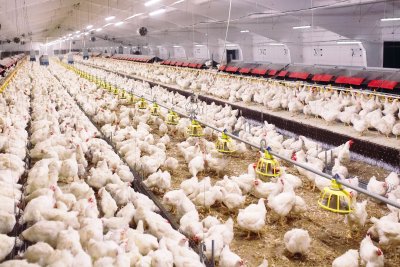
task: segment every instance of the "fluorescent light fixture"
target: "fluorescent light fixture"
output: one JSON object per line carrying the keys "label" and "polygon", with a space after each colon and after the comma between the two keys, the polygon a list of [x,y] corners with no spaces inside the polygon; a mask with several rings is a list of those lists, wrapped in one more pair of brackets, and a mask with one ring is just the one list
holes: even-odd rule
{"label": "fluorescent light fixture", "polygon": [[360,44],[363,42],[357,41],[337,41],[337,44]]}
{"label": "fluorescent light fixture", "polygon": [[307,29],[312,27],[309,25],[305,25],[303,26],[297,26],[291,27],[294,29]]}
{"label": "fluorescent light fixture", "polygon": [[114,24],[115,26],[119,26],[123,24],[125,22],[122,21],[120,21]]}
{"label": "fluorescent light fixture", "polygon": [[184,2],[186,0],[179,0],[171,4],[171,6]]}
{"label": "fluorescent light fixture", "polygon": [[236,47],[238,45],[234,44],[226,44],[226,47]]}
{"label": "fluorescent light fixture", "polygon": [[126,20],[132,19],[132,18],[145,14],[143,13],[139,13],[135,14],[125,19]]}
{"label": "fluorescent light fixture", "polygon": [[177,48],[182,47],[178,45],[175,45],[172,47]]}
{"label": "fluorescent light fixture", "polygon": [[269,43],[269,45],[274,46],[282,46],[285,44],[279,43]]}
{"label": "fluorescent light fixture", "polygon": [[126,45],[124,48],[127,49]]}
{"label": "fluorescent light fixture", "polygon": [[110,16],[104,19],[107,21],[109,21],[115,19],[115,16]]}
{"label": "fluorescent light fixture", "polygon": [[68,36],[72,36],[72,33],[71,33],[69,34],[68,35]]}
{"label": "fluorescent light fixture", "polygon": [[147,1],[144,5],[146,6],[150,6],[158,2],[160,2],[160,0],[149,0],[151,1]]}
{"label": "fluorescent light fixture", "polygon": [[87,32],[83,35],[88,35],[90,33],[88,32]]}
{"label": "fluorescent light fixture", "polygon": [[74,32],[77,34],[78,34],[81,32],[79,31]]}
{"label": "fluorescent light fixture", "polygon": [[152,16],[164,13],[166,12],[166,9],[159,9],[155,11],[149,13],[150,16]]}
{"label": "fluorescent light fixture", "polygon": [[381,20],[382,22],[391,21],[399,21],[400,19],[400,17],[396,17],[392,18],[382,18]]}
{"label": "fluorescent light fixture", "polygon": [[244,33],[248,33],[250,31],[248,30],[242,30],[239,32]]}
{"label": "fluorescent light fixture", "polygon": [[102,28],[98,28],[97,30],[96,28],[96,32],[98,32],[102,30]]}
{"label": "fluorescent light fixture", "polygon": [[197,44],[194,46],[198,47],[202,47],[206,45],[198,44]]}
{"label": "fluorescent light fixture", "polygon": [[85,28],[87,29],[91,29],[93,26],[94,25],[89,25]]}

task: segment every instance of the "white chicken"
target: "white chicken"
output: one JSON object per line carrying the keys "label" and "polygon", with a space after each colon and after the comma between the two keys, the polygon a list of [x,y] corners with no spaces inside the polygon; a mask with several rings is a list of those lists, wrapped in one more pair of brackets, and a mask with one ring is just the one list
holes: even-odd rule
{"label": "white chicken", "polygon": [[9,253],[11,252],[14,246],[16,241],[15,242],[16,237],[10,237],[4,234],[0,234],[0,262],[4,260]]}
{"label": "white chicken", "polygon": [[364,200],[364,201],[360,203],[358,202],[354,203],[352,209],[353,207],[353,212],[350,213],[346,215],[344,220],[346,224],[348,224],[350,228],[350,235],[351,237],[351,232],[354,224],[358,227],[363,227],[365,224],[367,220],[368,214],[366,209],[367,201],[368,200]]}
{"label": "white chicken", "polygon": [[230,250],[229,245],[225,245],[221,252],[219,260],[219,266],[224,267],[237,267],[244,266],[244,262],[238,255],[234,253]]}
{"label": "white chicken", "polygon": [[311,239],[307,230],[299,229],[296,228],[289,231],[285,233],[284,237],[284,241],[286,249],[292,254],[299,254],[303,255],[307,253],[309,250],[311,242]]}
{"label": "white chicken", "polygon": [[386,182],[382,182],[378,181],[377,180],[375,176],[372,176],[369,181],[367,185],[367,190],[371,192],[382,196],[386,194],[387,190],[387,186]]}
{"label": "white chicken", "polygon": [[98,193],[100,198],[100,204],[103,214],[104,212],[104,217],[108,218],[113,217],[118,208],[118,207],[115,200],[114,200],[109,192],[108,192],[104,187],[100,189]]}
{"label": "white chicken", "polygon": [[332,267],[358,267],[359,265],[359,253],[358,251],[354,249],[350,249],[345,253],[335,259],[332,263]]}
{"label": "white chicken", "polygon": [[240,228],[245,230],[248,231],[248,236],[249,238],[251,232],[256,232],[259,236],[262,229],[265,225],[265,221],[267,213],[263,197],[258,200],[258,204],[251,204],[247,207],[244,209],[239,209],[238,215],[237,217],[237,221]]}
{"label": "white chicken", "polygon": [[382,267],[384,266],[384,257],[383,252],[379,248],[374,245],[370,237],[370,236],[367,235],[361,242],[360,247],[360,254],[361,262],[362,264],[366,264],[367,266]]}

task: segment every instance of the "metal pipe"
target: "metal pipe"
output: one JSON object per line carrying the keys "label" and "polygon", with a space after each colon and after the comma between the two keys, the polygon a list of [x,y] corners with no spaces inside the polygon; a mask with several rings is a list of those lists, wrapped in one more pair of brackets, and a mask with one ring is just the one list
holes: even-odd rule
{"label": "metal pipe", "polygon": [[[351,184],[342,179],[337,179],[331,175],[325,173],[311,168],[307,165],[298,162],[274,152],[270,150],[270,154],[285,161],[289,162],[295,165],[313,173],[330,180],[335,179],[338,183],[342,185],[350,188],[356,191],[364,194],[390,205],[400,209],[400,204],[381,196],[376,194],[357,186]],[[228,132],[225,134],[234,139],[244,143],[250,146],[261,150],[261,146],[254,144]],[[222,133],[223,131],[213,126],[199,120],[196,120],[201,124],[212,129]],[[168,109],[170,108],[153,100],[138,95],[134,93],[133,94],[138,97],[142,97],[146,100],[150,102],[157,103],[161,107]],[[175,111],[178,114],[184,117],[189,118],[189,116],[181,112]],[[122,89],[126,92],[128,91]]]}

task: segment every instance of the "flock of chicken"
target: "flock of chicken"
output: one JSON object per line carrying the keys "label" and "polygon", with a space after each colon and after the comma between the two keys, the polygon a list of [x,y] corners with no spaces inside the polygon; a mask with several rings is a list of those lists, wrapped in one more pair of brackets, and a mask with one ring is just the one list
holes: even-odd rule
{"label": "flock of chicken", "polygon": [[[170,190],[174,171],[181,167],[177,159],[166,155],[172,138],[187,136],[186,128],[191,121],[182,118],[176,126],[168,126],[161,118],[167,115],[163,109],[160,117],[151,116],[149,110],[134,108],[124,99],[119,99],[94,84],[55,64],[49,70],[34,64],[22,67],[17,77],[0,97],[0,186],[0,263],[14,248],[21,248],[24,241],[29,247],[14,260],[3,261],[0,266],[202,266],[198,255],[189,248],[187,237],[198,242],[202,241],[209,249],[214,241],[214,256],[220,266],[242,266],[246,263],[229,248],[234,236],[234,224],[245,231],[259,234],[273,214],[277,214],[283,225],[285,217],[307,212],[306,202],[294,192],[302,186],[302,179],[282,169],[282,175],[276,181],[266,182],[257,179],[252,164],[241,175],[224,178],[212,185],[210,177],[196,178],[201,171],[210,170],[223,175],[226,162],[216,154],[214,142],[208,142],[215,134],[211,128],[204,128],[206,138],[188,138],[177,146],[185,160],[192,177],[181,182],[179,189]],[[335,160],[332,170],[344,179],[349,175],[345,165],[349,163],[351,141],[325,154],[315,142],[304,137],[284,140],[271,123],[247,129],[245,119],[228,105],[224,107],[200,103],[199,118],[219,128],[238,131],[241,137],[255,144],[267,136],[268,144],[273,149],[322,171],[326,161]],[[371,218],[373,224],[358,250],[350,250],[333,262],[333,266],[358,266],[358,259],[369,266],[383,266],[383,252],[372,243],[371,237],[384,246],[397,245],[400,239],[399,210],[389,206],[390,213],[382,218]],[[174,105],[177,110],[183,110],[189,100],[181,95],[167,91],[160,87],[150,88],[149,84],[139,82],[82,65],[77,65],[81,69],[112,81],[121,88],[155,98],[160,102]],[[180,222],[180,232],[176,231],[158,212],[158,207],[147,197],[131,188],[134,178],[128,167],[138,170],[145,176],[144,185],[163,195],[163,204],[173,209]],[[291,254],[308,254],[312,240],[308,232],[302,229],[293,229],[285,233],[282,242]],[[392,172],[383,183],[372,177],[367,189],[400,203],[399,177]],[[356,202],[356,192],[352,190],[354,211],[346,217],[346,223],[364,226],[367,220],[366,201]],[[223,222],[212,215],[200,220],[199,209],[209,210],[215,203],[222,203],[237,216]],[[311,184],[320,189],[330,184],[328,180],[298,167],[299,173],[309,179]],[[29,155],[32,162],[25,182],[22,178],[25,171],[26,148],[28,141],[32,146]],[[257,202],[243,208],[248,193],[258,198]],[[101,136],[105,136],[111,140],[124,160],[119,157]],[[24,225],[25,229],[20,236],[13,236],[16,223]],[[79,108],[77,102],[100,129],[100,133]],[[243,152],[249,149],[244,145],[237,143],[238,150]],[[211,250],[206,248],[205,255],[211,257]],[[30,120],[30,135],[25,131]],[[348,182],[357,183],[357,178],[350,178]],[[334,159],[325,159],[325,155],[333,155]],[[265,259],[260,266],[269,266]],[[267,207],[272,211],[267,217]]]}
{"label": "flock of chicken", "polygon": [[[250,232],[259,232],[265,226],[266,210],[263,198],[268,199],[268,206],[283,219],[290,213],[294,214],[303,212],[307,209],[303,199],[294,193],[295,188],[301,187],[302,183],[298,177],[284,172],[276,182],[265,183],[255,178],[254,168],[249,165],[248,172],[236,177],[226,177],[212,186],[209,176],[198,182],[197,174],[207,168],[218,172],[225,167],[222,159],[212,157],[215,150],[214,144],[204,139],[198,140],[191,138],[177,145],[183,156],[193,177],[182,182],[179,190],[168,191],[171,185],[171,174],[167,171],[160,171],[160,166],[171,171],[178,167],[176,158],[166,158],[165,149],[171,136],[167,134],[168,128],[161,119],[152,117],[149,111],[130,110],[133,119],[129,121],[129,112],[123,105],[118,112],[116,105],[111,104],[111,115],[104,115],[105,119],[113,116],[113,120],[103,119],[103,114],[97,122],[103,125],[102,130],[109,134],[113,133],[113,140],[131,166],[142,170],[148,178],[143,182],[151,188],[164,193],[164,204],[172,206],[180,219],[182,231],[195,240],[203,240],[209,245],[212,240],[216,241],[216,258],[223,252],[230,239],[222,233],[219,237],[208,230],[208,220],[218,222],[215,218],[209,217],[200,222],[196,206],[208,209],[216,202],[221,202],[231,210],[236,210],[243,205],[246,193],[261,198],[259,202],[238,211],[237,222],[239,227]],[[286,152],[294,159],[321,171],[324,169],[325,155],[334,157],[335,164],[331,171],[346,179],[349,173],[344,165],[349,163],[352,140],[324,154],[316,143],[304,137],[282,141],[284,137],[276,132],[273,125],[266,123],[249,131],[244,130],[245,122],[243,116],[236,120],[237,113],[228,106],[222,107],[200,103],[204,111],[199,113],[199,117],[215,124],[221,119],[217,115],[223,114],[224,128],[238,130],[241,137],[250,141],[258,140],[268,135],[268,145],[282,152]],[[176,108],[184,107],[188,100],[178,94],[170,92],[158,87],[152,89],[145,83],[137,82],[100,70],[80,65],[80,68],[98,77],[115,80],[117,86],[139,94],[149,95],[164,103],[172,103]],[[393,199],[399,199],[397,191],[399,179],[396,173],[391,173],[382,183],[371,177],[367,190],[382,195],[387,195]],[[301,228],[292,233],[288,232],[284,239],[287,249],[292,252],[305,253],[308,248],[307,242],[301,243],[296,241],[310,238]],[[367,220],[366,201],[356,202],[356,192],[349,189],[352,193],[355,212],[346,217],[346,222],[351,225],[364,226]],[[360,255],[363,261],[378,264],[383,263],[383,255],[375,255],[378,250],[367,236],[360,249]],[[381,244],[393,243],[399,236],[390,237],[389,228],[384,228],[380,220],[372,218],[374,225],[368,233],[379,238]],[[92,86],[92,91],[85,88],[76,94],[83,105],[92,98],[94,102],[102,102],[104,98],[103,91]],[[328,180],[298,167],[299,173],[305,176],[321,190],[330,184]],[[189,121],[182,119],[175,129],[170,129],[172,133],[184,135]],[[137,125],[136,131],[145,132],[147,136],[139,135],[147,145],[137,141],[138,137],[131,125]],[[159,134],[158,142],[154,142],[154,137],[157,133],[151,131],[152,128],[147,123],[154,125]],[[388,218],[397,218],[393,223],[399,225],[398,220],[398,211],[388,206],[396,215]],[[358,184],[358,178],[351,178],[348,182]],[[355,253],[349,253],[342,256],[346,260]],[[232,221],[228,220],[225,224],[230,228]],[[213,135],[205,128],[206,136]],[[155,146],[149,150],[148,144]],[[341,262],[341,257],[335,262]],[[241,150],[247,150],[244,146]],[[95,105],[91,104],[93,110]]]}
{"label": "flock of chicken", "polygon": [[227,75],[206,71],[192,71],[184,68],[173,69],[165,66],[149,64],[139,64],[126,61],[122,61],[93,58],[90,63],[125,73],[165,84],[176,85],[183,89],[193,90],[218,97],[233,103],[242,101],[244,104],[255,103],[262,105],[272,110],[287,110],[293,113],[299,113],[324,119],[329,124],[335,121],[350,125],[361,135],[370,129],[375,130],[386,136],[394,135],[397,139],[400,134],[400,102],[396,99],[386,98],[382,99],[378,96],[369,97],[365,94],[349,93],[344,91],[328,90],[318,90],[307,85],[291,84],[281,84],[277,82],[243,79],[235,79]]}

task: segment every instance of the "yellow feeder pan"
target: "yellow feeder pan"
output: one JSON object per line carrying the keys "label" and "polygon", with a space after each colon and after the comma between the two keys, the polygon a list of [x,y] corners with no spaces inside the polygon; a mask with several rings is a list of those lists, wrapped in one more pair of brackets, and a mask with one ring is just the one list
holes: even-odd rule
{"label": "yellow feeder pan", "polygon": [[226,134],[226,130],[224,130],[221,137],[217,140],[215,145],[217,150],[218,151],[222,153],[232,153],[236,151],[236,148],[231,138],[227,135]]}
{"label": "yellow feeder pan", "polygon": [[256,170],[255,170],[258,177],[262,180],[267,180],[267,179],[272,177],[276,177],[280,175],[280,165],[278,161],[269,153],[270,148],[268,148],[264,150],[264,154],[258,161],[256,166]]}
{"label": "yellow feeder pan", "polygon": [[125,90],[120,90],[121,95],[120,93],[120,99],[126,99],[127,98]]}
{"label": "yellow feeder pan", "polygon": [[189,136],[196,137],[200,137],[204,135],[203,130],[203,129],[199,123],[195,120],[193,119],[187,130],[187,134],[188,132]]}
{"label": "yellow feeder pan", "polygon": [[346,214],[352,212],[351,205],[351,198],[350,193],[346,190],[334,179],[331,179],[331,187],[325,187],[321,193],[320,198],[318,201],[318,205],[324,209],[337,213]]}
{"label": "yellow feeder pan", "polygon": [[141,109],[146,109],[148,106],[147,102],[143,97],[141,98],[140,99],[138,104],[138,108]]}
{"label": "yellow feeder pan", "polygon": [[119,90],[116,85],[115,87],[114,85],[113,90],[114,91],[112,91],[114,95],[119,95]]}
{"label": "yellow feeder pan", "polygon": [[153,103],[152,107],[151,108],[150,112],[152,116],[159,116],[160,114],[160,108],[158,104],[157,103]]}
{"label": "yellow feeder pan", "polygon": [[177,113],[172,110],[170,110],[167,115],[167,119],[166,123],[170,125],[177,125],[179,121],[180,118],[179,117]]}

